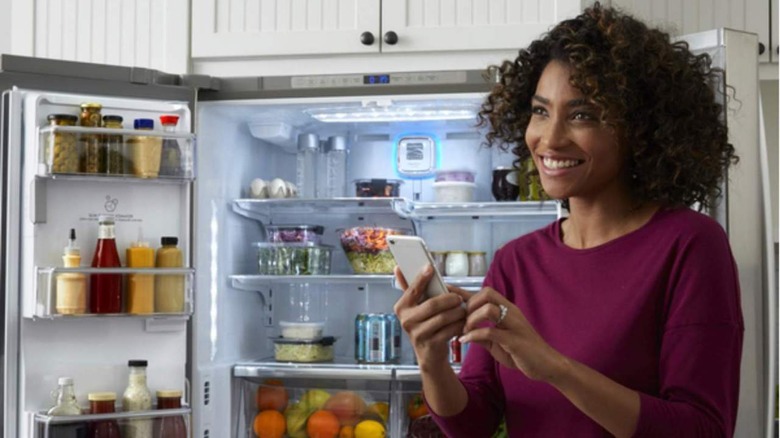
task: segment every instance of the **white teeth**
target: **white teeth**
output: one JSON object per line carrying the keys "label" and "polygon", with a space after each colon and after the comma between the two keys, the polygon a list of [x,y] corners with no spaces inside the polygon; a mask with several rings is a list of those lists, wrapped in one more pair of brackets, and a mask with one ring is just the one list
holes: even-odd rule
{"label": "white teeth", "polygon": [[579,164],[579,160],[554,160],[550,158],[546,157],[543,160],[543,164],[548,168],[553,169],[557,169],[573,167]]}

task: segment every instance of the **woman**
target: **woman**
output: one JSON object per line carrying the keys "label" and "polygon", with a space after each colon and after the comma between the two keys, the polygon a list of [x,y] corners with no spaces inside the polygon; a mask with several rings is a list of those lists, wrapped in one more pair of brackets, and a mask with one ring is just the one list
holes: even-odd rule
{"label": "woman", "polygon": [[[667,34],[648,28],[634,18],[596,4],[575,19],[565,21],[500,68],[501,80],[489,96],[479,116],[489,126],[488,145],[513,144],[518,163],[532,157],[547,195],[564,202],[570,216],[511,242],[497,250],[481,291],[473,295],[452,286],[448,294],[417,304],[431,274],[430,268],[409,285],[397,270],[396,275],[405,292],[394,308],[411,340],[419,362],[426,401],[440,427],[451,437],[489,437],[504,416],[510,437],[599,437],[603,436],[716,437],[733,435],[737,406],[743,329],[736,269],[724,230],[712,219],[687,207],[710,208],[729,165],[737,161],[721,117],[722,110],[708,84],[716,77],[706,56],[692,56],[684,43],[670,43]],[[473,344],[458,377],[447,364],[447,340],[455,336]]]}

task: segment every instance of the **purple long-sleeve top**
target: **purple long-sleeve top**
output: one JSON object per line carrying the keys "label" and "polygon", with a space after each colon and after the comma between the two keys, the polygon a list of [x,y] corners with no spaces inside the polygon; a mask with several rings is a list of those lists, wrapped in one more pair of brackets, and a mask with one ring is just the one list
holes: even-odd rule
{"label": "purple long-sleeve top", "polygon": [[[731,437],[736,421],[743,328],[737,271],[725,232],[713,219],[688,209],[660,209],[644,227],[596,247],[578,250],[562,244],[560,220],[540,230],[511,241],[497,252],[484,282],[516,304],[543,339],[561,353],[640,393],[640,411],[635,437]],[[459,377],[468,393],[468,404],[462,412],[450,417],[433,416],[448,437],[489,438],[505,415],[509,437],[602,437],[611,435],[549,384],[529,380],[522,372],[499,365],[485,349],[473,344],[467,354]]]}

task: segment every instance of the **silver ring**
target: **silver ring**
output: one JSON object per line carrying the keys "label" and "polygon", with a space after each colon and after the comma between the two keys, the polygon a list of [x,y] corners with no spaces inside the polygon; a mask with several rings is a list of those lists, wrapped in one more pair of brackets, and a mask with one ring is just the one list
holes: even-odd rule
{"label": "silver ring", "polygon": [[508,307],[502,304],[498,304],[498,309],[499,307],[500,314],[498,318],[495,323],[496,327],[497,325],[498,327],[505,318],[508,312]]}

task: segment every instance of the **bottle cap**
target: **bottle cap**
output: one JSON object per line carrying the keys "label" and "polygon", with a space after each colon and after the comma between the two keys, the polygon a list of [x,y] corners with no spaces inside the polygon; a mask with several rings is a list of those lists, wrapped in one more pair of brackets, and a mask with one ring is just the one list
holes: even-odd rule
{"label": "bottle cap", "polygon": [[115,222],[113,217],[105,215],[100,215],[98,219],[99,224],[114,224]]}
{"label": "bottle cap", "polygon": [[328,151],[346,151],[346,136],[331,136],[328,140]]}
{"label": "bottle cap", "polygon": [[58,385],[62,386],[65,385],[73,385],[74,381],[73,382],[73,378],[69,377],[62,377],[58,378]]}
{"label": "bottle cap", "polygon": [[102,105],[98,103],[84,103],[79,106],[83,109],[93,109],[100,110],[102,109]]}
{"label": "bottle cap", "polygon": [[164,390],[160,390],[156,391],[156,396],[159,398],[181,398],[182,396],[182,391],[180,390],[166,389]]}
{"label": "bottle cap", "polygon": [[317,134],[299,134],[298,139],[298,150],[303,151],[309,149],[315,150],[319,149],[319,140]]}
{"label": "bottle cap", "polygon": [[165,236],[161,238],[161,244],[164,245],[174,245],[174,246],[178,244],[178,238],[176,237],[169,236]]}
{"label": "bottle cap", "polygon": [[92,393],[88,393],[88,401],[116,401],[116,392],[94,392]]}
{"label": "bottle cap", "polygon": [[103,117],[103,121],[106,122],[115,122],[119,123],[123,122],[123,117],[118,115],[106,115],[104,116]]}
{"label": "bottle cap", "polygon": [[128,366],[133,367],[147,367],[148,365],[148,361],[146,360],[129,360],[128,362]]}
{"label": "bottle cap", "polygon": [[131,247],[136,247],[147,248],[150,246],[148,241],[144,241],[143,236],[142,227],[138,227],[138,237],[136,241],[131,243]]}
{"label": "bottle cap", "polygon": [[76,233],[74,228],[71,228],[68,243],[63,252],[67,255],[80,255],[80,250],[78,246],[76,246]]}
{"label": "bottle cap", "polygon": [[179,117],[178,115],[162,115],[161,117],[160,115],[160,120],[161,124],[165,126],[170,125],[174,125],[174,126],[178,123]]}
{"label": "bottle cap", "polygon": [[134,129],[154,129],[154,120],[150,119],[135,119],[134,122]]}
{"label": "bottle cap", "polygon": [[56,121],[54,120],[62,121],[66,121],[77,122],[78,120],[78,116],[67,114],[51,114],[47,116],[47,120],[50,121]]}

